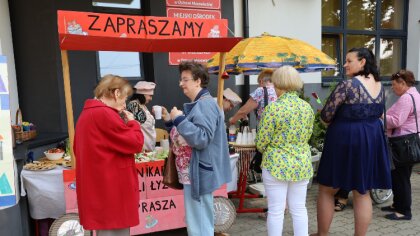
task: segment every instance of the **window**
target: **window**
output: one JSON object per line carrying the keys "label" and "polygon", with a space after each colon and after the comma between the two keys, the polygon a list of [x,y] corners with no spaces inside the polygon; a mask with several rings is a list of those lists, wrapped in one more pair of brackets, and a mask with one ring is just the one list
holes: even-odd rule
{"label": "window", "polygon": [[92,5],[96,7],[107,7],[114,8],[133,9],[141,9],[141,4],[140,0],[99,0],[95,1],[92,1]]}
{"label": "window", "polygon": [[[98,80],[107,74],[112,74],[120,76],[132,81],[134,83],[144,79],[143,66],[143,54],[139,52],[128,52],[106,51],[98,51],[97,54]],[[91,2],[94,7],[94,11],[100,13],[135,15],[143,15],[142,2],[141,0],[96,0]]]}
{"label": "window", "polygon": [[99,51],[98,54],[99,73],[101,77],[108,74],[112,74],[120,76],[130,80],[138,80],[142,77],[141,68],[141,53],[135,52],[125,52],[103,51]]}
{"label": "window", "polygon": [[342,67],[346,52],[354,47],[366,47],[372,50],[376,57],[380,72],[380,76],[385,80],[389,79],[392,73],[401,68],[405,68],[406,62],[407,20],[408,0],[322,0],[322,50],[331,57],[337,60],[339,67],[336,71],[324,71],[322,74],[322,83],[326,85],[334,81],[340,80],[345,78],[345,74]]}

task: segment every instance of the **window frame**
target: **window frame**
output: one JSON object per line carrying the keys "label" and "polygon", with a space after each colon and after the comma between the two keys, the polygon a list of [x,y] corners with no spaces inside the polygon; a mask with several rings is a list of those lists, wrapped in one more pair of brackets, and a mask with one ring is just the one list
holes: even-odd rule
{"label": "window frame", "polygon": [[[140,77],[134,76],[126,77],[125,75],[124,78],[131,82],[132,81],[136,82],[140,81],[145,80],[144,69],[144,57],[142,52],[137,52],[139,56],[140,70]],[[97,74],[97,79],[98,83],[100,81],[102,77],[101,74],[100,65],[99,52],[101,51],[96,51],[96,56]]]}
{"label": "window frame", "polygon": [[[140,77],[123,77],[131,83],[129,84],[135,85],[139,81],[149,81],[154,82],[153,69],[153,57],[151,53],[137,52],[139,53],[140,73]],[[115,7],[92,6],[93,12],[98,13],[112,14],[131,15],[136,15],[141,16],[146,15],[150,15],[150,5],[149,1],[145,0],[140,0],[140,9],[121,8]],[[97,79],[98,83],[101,79],[100,64],[99,55],[99,51],[96,51],[96,59]],[[93,4],[93,0],[91,1]]]}
{"label": "window frame", "polygon": [[[374,36],[375,40],[375,55],[379,55],[380,51],[380,39],[383,38],[400,39],[402,44],[401,53],[401,58],[400,67],[405,69],[407,60],[407,38],[408,20],[409,0],[402,0],[403,4],[404,4],[403,9],[402,29],[381,29],[381,21],[382,17],[381,12],[381,0],[375,0],[376,4],[375,15],[375,30],[357,30],[347,29],[347,0],[341,0],[340,18],[341,20],[339,26],[322,26],[322,38],[327,35],[329,37],[335,36],[335,37],[339,38],[338,47],[340,49],[338,52],[340,60],[338,61],[339,71],[341,72],[339,76],[321,76],[321,82],[322,86],[329,86],[346,78],[346,76],[342,73],[343,69],[343,63],[345,60],[345,54],[349,49],[347,46],[347,35],[367,35]],[[380,76],[384,84],[390,84],[390,76]],[[380,67],[380,58],[376,57],[378,67]]]}
{"label": "window frame", "polygon": [[[336,42],[335,51],[336,49],[336,57],[338,61],[336,62],[340,65],[342,64],[341,47],[340,49],[341,42],[340,44],[341,40],[340,35],[336,34],[322,34],[322,39],[325,38],[330,38],[335,40]],[[338,67],[338,71],[341,76],[343,72],[343,67],[341,66],[342,67]],[[323,78],[333,78],[338,77],[340,76],[323,76]]]}
{"label": "window frame", "polygon": [[93,4],[94,0],[91,0],[93,12],[98,13],[118,14],[127,15],[143,15],[144,11],[144,0],[139,0],[140,2],[140,9],[128,8],[112,7],[98,6],[94,6]]}

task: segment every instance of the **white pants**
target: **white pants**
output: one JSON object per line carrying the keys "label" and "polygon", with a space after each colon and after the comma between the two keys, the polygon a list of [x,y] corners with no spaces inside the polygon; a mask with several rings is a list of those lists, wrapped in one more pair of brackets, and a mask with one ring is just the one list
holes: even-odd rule
{"label": "white pants", "polygon": [[308,236],[308,216],[306,206],[306,202],[307,186],[310,180],[296,181],[298,182],[286,181],[281,181],[272,176],[269,171],[264,168],[262,174],[268,205],[267,227],[269,236],[277,236],[282,235],[283,228],[284,214],[286,202],[293,221],[294,236]]}

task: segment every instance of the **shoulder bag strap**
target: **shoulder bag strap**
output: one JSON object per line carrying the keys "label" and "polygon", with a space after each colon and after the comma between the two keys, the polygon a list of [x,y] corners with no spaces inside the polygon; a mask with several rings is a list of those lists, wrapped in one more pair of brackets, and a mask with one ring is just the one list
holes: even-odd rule
{"label": "shoulder bag strap", "polygon": [[263,88],[264,94],[264,107],[263,105],[264,109],[266,105],[267,107],[268,103],[268,92],[267,87],[264,86]]}
{"label": "shoulder bag strap", "polygon": [[417,116],[416,106],[414,98],[412,94],[409,94],[412,100],[413,104],[413,111],[415,116],[416,126],[417,133],[419,133],[418,125]]}
{"label": "shoulder bag strap", "polygon": [[[263,92],[264,100],[263,108],[268,105],[268,92],[267,87],[264,86],[263,88]],[[254,110],[255,116],[258,116],[258,110],[256,110],[258,109]]]}

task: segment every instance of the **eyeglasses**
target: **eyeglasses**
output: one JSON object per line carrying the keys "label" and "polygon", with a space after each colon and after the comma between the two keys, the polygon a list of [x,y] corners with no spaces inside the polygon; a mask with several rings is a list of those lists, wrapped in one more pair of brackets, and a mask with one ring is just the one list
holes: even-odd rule
{"label": "eyeglasses", "polygon": [[191,80],[194,80],[192,79],[188,79],[182,78],[184,79],[180,79],[179,82],[180,83],[185,83]]}

